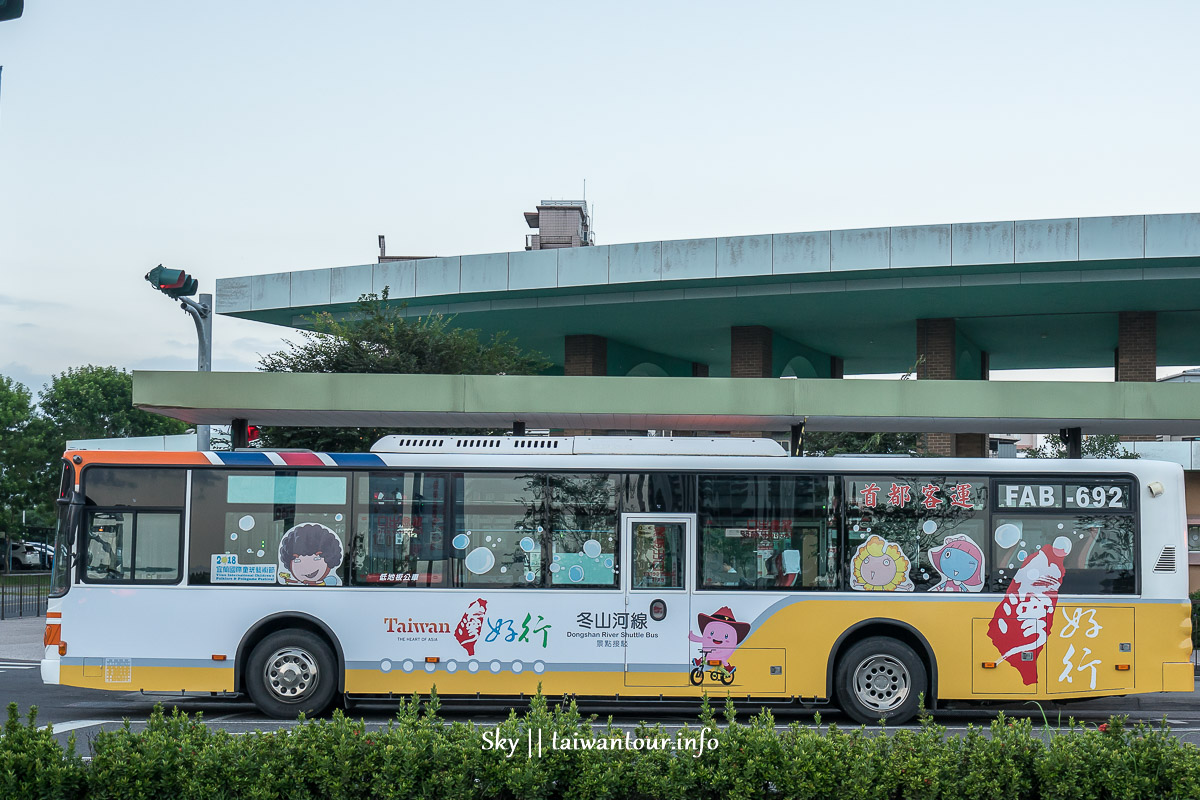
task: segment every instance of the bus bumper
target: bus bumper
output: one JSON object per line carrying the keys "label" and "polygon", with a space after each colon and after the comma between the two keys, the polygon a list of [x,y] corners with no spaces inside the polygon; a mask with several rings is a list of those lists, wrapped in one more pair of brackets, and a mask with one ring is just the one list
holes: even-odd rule
{"label": "bus bumper", "polygon": [[41,677],[44,684],[56,685],[60,683],[60,666],[61,662],[59,658],[43,658],[40,662],[40,667]]}
{"label": "bus bumper", "polygon": [[1174,663],[1163,663],[1163,692],[1189,692],[1194,691],[1195,683],[1195,667],[1190,662]]}

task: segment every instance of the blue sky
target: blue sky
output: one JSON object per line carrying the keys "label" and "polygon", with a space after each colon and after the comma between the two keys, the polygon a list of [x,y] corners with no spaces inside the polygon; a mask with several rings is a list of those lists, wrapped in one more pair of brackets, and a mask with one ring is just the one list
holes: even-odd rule
{"label": "blue sky", "polygon": [[[1188,3],[562,3],[257,2],[238,4],[27,0],[24,17],[0,26],[0,370],[37,389],[50,375],[86,362],[137,368],[194,368],[194,332],[188,317],[142,282],[142,274],[159,262],[190,270],[210,292],[216,277],[374,262],[377,234],[387,234],[390,252],[448,255],[521,249],[527,231],[520,214],[544,198],[577,198],[586,178],[599,243],[884,225],[1200,210],[1198,63],[1193,54],[1200,4]],[[252,370],[260,354],[279,348],[283,330],[219,317],[215,329],[215,368]]]}

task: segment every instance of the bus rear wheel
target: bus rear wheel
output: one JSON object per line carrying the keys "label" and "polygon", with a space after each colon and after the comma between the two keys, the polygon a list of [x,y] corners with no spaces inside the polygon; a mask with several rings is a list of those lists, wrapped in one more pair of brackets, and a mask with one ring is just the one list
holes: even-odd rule
{"label": "bus rear wheel", "polygon": [[910,646],[898,640],[883,636],[874,636],[855,643],[839,659],[836,675],[836,685],[840,707],[857,722],[865,724],[875,723],[882,719],[892,724],[905,724],[917,714],[921,693],[927,692],[927,673],[921,658]]}
{"label": "bus rear wheel", "polygon": [[247,663],[246,687],[250,698],[263,713],[276,719],[292,719],[302,712],[309,716],[319,715],[329,708],[333,701],[337,686],[336,662],[332,650],[324,640],[312,633],[302,630],[283,630],[270,634],[255,646]]}

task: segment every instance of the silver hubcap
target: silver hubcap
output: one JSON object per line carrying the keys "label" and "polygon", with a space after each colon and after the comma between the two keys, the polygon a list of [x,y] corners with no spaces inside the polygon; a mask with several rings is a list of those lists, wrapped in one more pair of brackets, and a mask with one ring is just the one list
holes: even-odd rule
{"label": "silver hubcap", "polygon": [[317,665],[314,658],[304,650],[293,648],[285,648],[275,652],[266,662],[264,678],[267,686],[276,698],[285,702],[299,702],[315,690],[319,677]]}
{"label": "silver hubcap", "polygon": [[903,704],[911,692],[911,677],[903,663],[889,655],[873,655],[862,661],[854,671],[853,684],[856,697],[861,704],[877,712],[886,713],[894,710]]}

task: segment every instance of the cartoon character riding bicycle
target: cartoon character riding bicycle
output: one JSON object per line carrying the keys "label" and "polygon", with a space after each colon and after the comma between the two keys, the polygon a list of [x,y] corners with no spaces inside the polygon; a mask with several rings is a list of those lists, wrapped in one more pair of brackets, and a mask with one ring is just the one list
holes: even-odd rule
{"label": "cartoon character riding bicycle", "polygon": [[727,605],[710,615],[702,613],[698,615],[698,626],[703,632],[699,635],[689,631],[689,640],[701,644],[699,657],[692,659],[690,678],[692,685],[702,685],[706,670],[710,679],[728,685],[733,683],[737,668],[729,663],[729,658],[749,631],[751,624],[736,621],[732,611]]}

